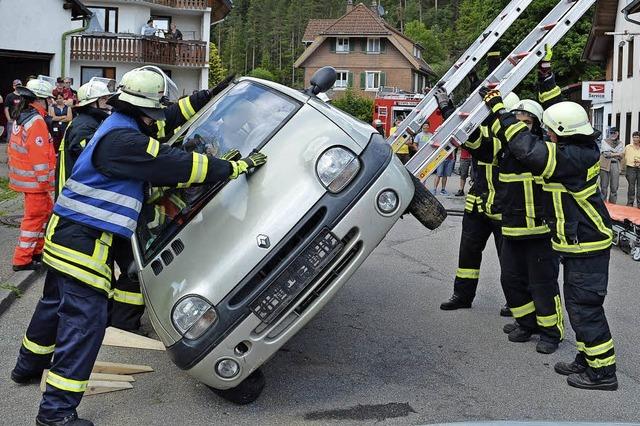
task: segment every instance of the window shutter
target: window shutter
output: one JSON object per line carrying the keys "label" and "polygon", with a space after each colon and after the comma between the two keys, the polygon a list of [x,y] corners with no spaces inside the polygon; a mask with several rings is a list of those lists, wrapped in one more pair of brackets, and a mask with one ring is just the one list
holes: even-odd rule
{"label": "window shutter", "polygon": [[368,40],[365,38],[364,38],[360,40],[361,42],[361,49],[363,52],[367,52],[367,46]]}
{"label": "window shutter", "polygon": [[386,51],[386,39],[382,38],[380,40],[380,52],[383,53]]}
{"label": "window shutter", "polygon": [[381,72],[380,75],[380,86],[386,86],[386,74],[385,72]]}
{"label": "window shutter", "polygon": [[352,72],[348,72],[347,85],[349,87],[353,87],[353,79],[354,77]]}
{"label": "window shutter", "polygon": [[334,53],[336,52],[337,38],[330,38],[329,41],[329,46],[330,52]]}
{"label": "window shutter", "polygon": [[349,51],[351,52],[355,51],[355,39],[349,39]]}
{"label": "window shutter", "polygon": [[361,74],[360,72],[360,88],[362,89],[366,89],[366,72],[362,72]]}

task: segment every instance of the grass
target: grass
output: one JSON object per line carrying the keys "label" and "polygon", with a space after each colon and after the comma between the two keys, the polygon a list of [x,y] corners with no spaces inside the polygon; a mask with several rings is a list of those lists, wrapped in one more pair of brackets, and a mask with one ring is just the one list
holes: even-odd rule
{"label": "grass", "polygon": [[12,199],[18,196],[18,193],[12,190],[8,187],[9,183],[8,179],[6,178],[0,178],[0,202]]}
{"label": "grass", "polygon": [[14,293],[16,297],[20,298],[23,294],[23,291],[21,290],[17,287],[16,286],[4,283],[5,284],[0,284],[0,289],[6,290]]}

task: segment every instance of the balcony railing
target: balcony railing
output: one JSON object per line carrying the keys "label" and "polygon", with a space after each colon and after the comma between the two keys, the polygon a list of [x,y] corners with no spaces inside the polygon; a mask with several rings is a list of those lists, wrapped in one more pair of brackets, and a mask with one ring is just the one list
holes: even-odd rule
{"label": "balcony railing", "polygon": [[185,9],[204,9],[208,8],[210,4],[210,0],[145,0],[146,2],[155,4],[163,6]]}
{"label": "balcony railing", "polygon": [[133,35],[117,35],[113,34],[105,35],[85,34],[71,37],[71,60],[83,61],[120,62],[147,64],[172,65],[182,67],[202,67],[206,65],[207,43],[202,41],[179,41],[169,40],[153,37],[145,37]]}

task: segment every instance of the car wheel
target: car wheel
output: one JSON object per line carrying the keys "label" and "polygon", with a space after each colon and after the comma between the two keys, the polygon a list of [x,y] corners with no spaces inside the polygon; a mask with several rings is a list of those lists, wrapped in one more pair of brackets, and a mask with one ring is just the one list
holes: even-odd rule
{"label": "car wheel", "polygon": [[242,382],[234,388],[222,390],[213,388],[208,386],[211,391],[226,400],[238,405],[245,405],[254,402],[261,394],[265,386],[265,379],[264,375],[260,369],[253,372]]}
{"label": "car wheel", "polygon": [[447,216],[446,210],[436,198],[415,176],[411,175],[414,184],[415,190],[414,196],[409,206],[408,211],[421,223],[426,227],[431,230],[438,228],[440,226]]}

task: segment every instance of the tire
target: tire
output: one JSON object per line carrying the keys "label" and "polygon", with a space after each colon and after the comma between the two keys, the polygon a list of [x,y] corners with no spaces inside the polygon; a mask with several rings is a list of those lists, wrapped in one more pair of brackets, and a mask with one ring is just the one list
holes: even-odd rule
{"label": "tire", "polygon": [[259,368],[253,372],[242,382],[234,388],[222,390],[207,386],[215,394],[228,401],[238,405],[246,405],[255,401],[261,394],[265,386],[265,377],[261,370]]}
{"label": "tire", "polygon": [[425,188],[423,184],[415,176],[411,175],[414,184],[415,190],[414,196],[409,206],[408,211],[410,213],[422,224],[428,229],[433,230],[439,227],[446,218],[447,214],[446,210],[431,192]]}

